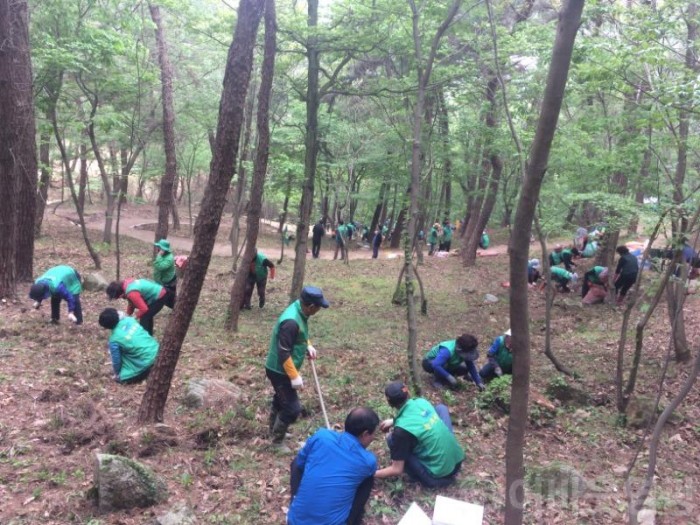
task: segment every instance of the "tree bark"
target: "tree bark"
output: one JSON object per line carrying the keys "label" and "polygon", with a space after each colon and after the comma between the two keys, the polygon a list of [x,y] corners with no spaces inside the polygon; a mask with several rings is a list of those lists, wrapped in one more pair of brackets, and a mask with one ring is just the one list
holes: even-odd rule
{"label": "tree bark", "polygon": [[536,132],[530,152],[530,158],[516,212],[510,243],[510,319],[512,332],[513,376],[510,413],[506,446],[505,525],[519,525],[523,522],[524,499],[524,461],[523,454],[528,413],[530,362],[529,314],[528,297],[527,264],[532,224],[562,103],[576,34],[580,23],[584,0],[567,0],[560,13],[555,41]]}
{"label": "tree bark", "polygon": [[315,33],[318,22],[318,0],[308,0],[307,23],[310,34],[306,47],[308,62],[308,66],[306,102],[305,171],[305,179],[303,184],[298,223],[296,232],[295,259],[290,292],[289,297],[291,302],[297,299],[300,295],[304,280],[310,218],[313,204],[314,188],[317,167],[318,141],[318,111],[320,103],[319,77],[320,71],[320,53],[318,39]]}
{"label": "tree bark", "polygon": [[19,143],[19,139],[16,128],[8,123],[14,122],[17,117],[12,69],[14,56],[13,27],[11,20],[13,14],[10,0],[0,0],[0,42],[4,42],[0,47],[0,122],[4,123],[0,127],[0,200],[3,204],[0,208],[0,298],[14,297],[16,282],[15,261],[16,241],[16,214],[17,204],[15,199],[16,176],[14,151]]}
{"label": "tree bark", "polygon": [[162,340],[159,353],[139,409],[138,418],[139,423],[162,421],[172,378],[179,358],[181,348],[195,310],[210,261],[226,198],[234,170],[243,120],[243,109],[250,78],[257,30],[262,14],[264,4],[262,0],[241,0],[233,41],[229,49],[219,110],[219,117],[209,178],[202,202],[201,212],[196,221],[194,241],[182,285],[178,291],[178,299]]}
{"label": "tree bark", "polygon": [[[158,201],[158,222],[155,233],[155,242],[168,237],[169,228],[169,218],[171,211],[176,218],[174,196],[175,185],[177,178],[177,165],[175,145],[175,117],[173,97],[173,74],[169,56],[167,42],[162,22],[159,6],[149,2],[149,9],[155,28],[155,34],[157,45],[161,77],[163,120],[163,133],[165,160],[165,173],[161,179],[160,189]],[[154,253],[158,250],[154,245]]]}
{"label": "tree bark", "polygon": [[48,192],[51,181],[50,148],[50,132],[43,128],[40,133],[39,159],[40,165],[40,177],[38,190],[36,198],[36,202],[35,237],[38,237],[41,233],[41,229],[43,222],[44,213],[48,197]]}
{"label": "tree bark", "polygon": [[264,20],[265,32],[264,55],[261,71],[261,81],[258,97],[257,118],[256,123],[258,139],[253,177],[251,185],[250,196],[247,218],[246,239],[246,248],[242,258],[240,270],[236,274],[234,282],[231,289],[229,309],[230,313],[230,327],[232,331],[238,331],[238,323],[249,267],[254,258],[259,230],[265,179],[267,170],[270,142],[269,111],[274,73],[274,69],[276,46],[276,23],[275,0],[266,0]]}
{"label": "tree bark", "polygon": [[34,228],[36,215],[37,165],[33,92],[33,80],[28,31],[28,9],[26,0],[11,2],[13,41],[12,52],[14,56],[12,80],[15,99],[15,119],[13,124],[18,141],[14,152],[15,158],[15,178],[17,185],[16,206],[16,235],[15,268],[17,281],[29,281],[33,280]]}

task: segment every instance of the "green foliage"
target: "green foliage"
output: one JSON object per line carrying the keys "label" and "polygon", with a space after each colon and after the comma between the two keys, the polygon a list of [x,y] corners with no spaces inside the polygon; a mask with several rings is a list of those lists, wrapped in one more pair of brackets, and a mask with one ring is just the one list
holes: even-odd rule
{"label": "green foliage", "polygon": [[477,399],[477,407],[483,410],[488,410],[495,407],[501,409],[504,413],[509,413],[510,409],[510,405],[512,381],[512,376],[507,374],[492,380],[486,385],[486,389],[479,393]]}

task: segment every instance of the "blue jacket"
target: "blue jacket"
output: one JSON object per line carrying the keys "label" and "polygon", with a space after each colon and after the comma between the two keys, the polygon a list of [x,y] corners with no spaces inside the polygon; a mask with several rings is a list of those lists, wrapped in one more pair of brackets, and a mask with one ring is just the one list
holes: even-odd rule
{"label": "blue jacket", "polygon": [[[445,380],[448,375],[451,375],[449,371],[445,366],[451,357],[449,350],[445,346],[440,346],[437,356],[431,361],[434,372],[434,374]],[[475,384],[479,385],[483,384],[482,378],[479,374],[474,361],[466,360],[465,363],[470,376]]]}
{"label": "blue jacket", "polygon": [[377,469],[376,457],[362,446],[356,437],[346,432],[340,433],[325,429],[320,429],[308,440],[294,461],[303,472],[299,488],[291,504],[287,518],[289,525],[345,525],[358,487],[366,479],[373,476]]}

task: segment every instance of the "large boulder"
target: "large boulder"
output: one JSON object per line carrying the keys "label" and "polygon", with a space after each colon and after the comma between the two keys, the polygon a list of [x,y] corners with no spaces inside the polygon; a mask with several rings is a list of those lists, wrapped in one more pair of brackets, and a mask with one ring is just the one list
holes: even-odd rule
{"label": "large boulder", "polygon": [[562,499],[567,504],[576,500],[582,496],[588,489],[588,484],[582,475],[574,468],[568,465],[560,463],[551,463],[551,464],[532,468],[528,473],[528,482],[533,491],[548,499]]}
{"label": "large boulder", "polygon": [[107,454],[96,454],[95,483],[98,508],[102,512],[106,512],[137,507],[144,508],[164,501],[168,498],[167,488],[163,480],[159,477],[149,468],[140,463],[126,457]]}
{"label": "large boulder", "polygon": [[83,287],[86,291],[97,292],[106,290],[109,283],[103,275],[98,272],[88,274],[83,277]]}
{"label": "large boulder", "polygon": [[206,408],[227,405],[233,405],[241,398],[241,392],[238,386],[228,381],[217,379],[209,379],[201,378],[190,380],[183,398],[183,404],[191,408]]}

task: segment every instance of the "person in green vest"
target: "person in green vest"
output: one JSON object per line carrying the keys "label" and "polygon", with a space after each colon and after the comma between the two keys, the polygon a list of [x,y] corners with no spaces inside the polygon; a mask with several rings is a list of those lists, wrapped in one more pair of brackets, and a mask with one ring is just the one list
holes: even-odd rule
{"label": "person in green vest", "polygon": [[480,248],[485,250],[486,248],[487,250],[490,245],[490,237],[485,228],[482,233],[479,242],[479,246]]}
{"label": "person in green vest", "polygon": [[174,305],[175,297],[171,291],[159,284],[147,279],[126,279],[122,281],[114,281],[107,286],[106,293],[109,299],[113,300],[124,297],[128,300],[127,314],[132,315],[136,310],[136,317],[149,335],[153,335],[154,317],[165,305],[172,309]]}
{"label": "person in green vest", "polygon": [[487,382],[495,377],[500,377],[504,374],[512,374],[512,364],[513,358],[511,350],[511,330],[509,329],[502,335],[495,339],[487,353],[487,363],[483,366],[479,372],[480,376]]}
{"label": "person in green vest", "polygon": [[[552,266],[550,269],[550,273],[553,284],[557,291],[564,293],[569,293],[571,290],[569,286],[577,283],[578,275],[568,271],[563,268],[556,266]],[[542,288],[546,285],[545,281],[543,281]]]}
{"label": "person in green vest", "polygon": [[65,300],[68,307],[68,319],[77,325],[82,324],[83,320],[80,296],[82,289],[80,274],[73,268],[66,265],[60,265],[48,269],[43,275],[39,277],[31,287],[29,293],[29,297],[34,300],[34,308],[39,309],[43,300],[51,298],[51,324],[58,324],[60,319],[60,306],[61,300]]}
{"label": "person in green vest", "polygon": [[434,375],[434,385],[439,387],[446,385],[451,388],[456,388],[459,384],[457,377],[470,377],[480,391],[485,388],[475,364],[479,356],[477,348],[478,344],[476,337],[467,332],[454,339],[441,342],[431,348],[426,354],[422,362],[422,366],[425,371]]}
{"label": "person in green vest", "polygon": [[141,382],[149,375],[159,350],[159,342],[146,332],[136,319],[119,314],[115,308],[105,308],[100,315],[98,322],[100,326],[111,331],[108,347],[111,358],[115,381],[121,384],[132,384]]}
{"label": "person in green vest", "polygon": [[577,266],[574,262],[574,258],[582,256],[580,252],[577,248],[564,248],[561,244],[557,244],[553,252],[550,253],[549,258],[550,266],[553,267],[557,266],[563,263],[566,271],[571,272],[573,268]]}
{"label": "person in green vest", "polygon": [[308,319],[324,308],[328,308],[329,304],[320,288],[307,286],[301,290],[300,298],[289,305],[279,317],[273,329],[265,366],[266,375],[274,389],[269,420],[269,427],[273,446],[280,451],[286,453],[292,452],[284,443],[288,427],[297,420],[302,410],[297,391],[303,388],[304,382],[299,371],[307,354],[311,360],[316,358],[316,350],[309,342]]}
{"label": "person in green vest", "polygon": [[340,220],[336,229],[335,236],[335,243],[336,243],[334,255],[333,260],[336,260],[340,251],[341,260],[345,260],[346,248],[347,250],[348,231],[348,227],[345,225],[343,220]]}
{"label": "person in green vest", "polygon": [[591,285],[595,285],[603,287],[607,292],[608,278],[608,269],[605,267],[599,266],[595,266],[585,273],[583,278],[581,298],[585,298],[590,289]]}
{"label": "person in green vest", "polygon": [[249,310],[252,308],[251,301],[254,288],[257,287],[257,292],[259,299],[259,308],[263,308],[265,304],[266,294],[265,296],[268,273],[268,268],[271,281],[275,279],[275,265],[261,252],[256,249],[254,257],[250,265],[249,272],[246,280],[242,308]]}
{"label": "person in green vest", "polygon": [[161,239],[153,245],[159,248],[153,263],[153,281],[163,286],[169,290],[175,295],[176,291],[177,277],[175,267],[175,258],[172,252],[169,241],[165,239]]}
{"label": "person in green vest", "polygon": [[439,240],[441,233],[440,234],[441,226],[436,222],[429,231],[427,240],[429,247],[429,251],[428,255],[430,256],[434,254],[437,250]]}
{"label": "person in green vest", "polygon": [[385,389],[385,394],[388,404],[397,411],[395,418],[380,422],[380,429],[385,432],[392,430],[387,439],[392,464],[375,472],[375,478],[382,479],[398,476],[406,472],[410,478],[429,488],[443,488],[453,483],[465,457],[464,451],[454,435],[448,409],[442,404],[435,407],[424,398],[409,398],[408,389],[402,381],[395,381],[388,384]]}
{"label": "person in green vest", "polygon": [[442,239],[440,245],[440,251],[450,252],[451,246],[452,236],[453,232],[452,227],[448,219],[443,223],[442,232],[443,232]]}

